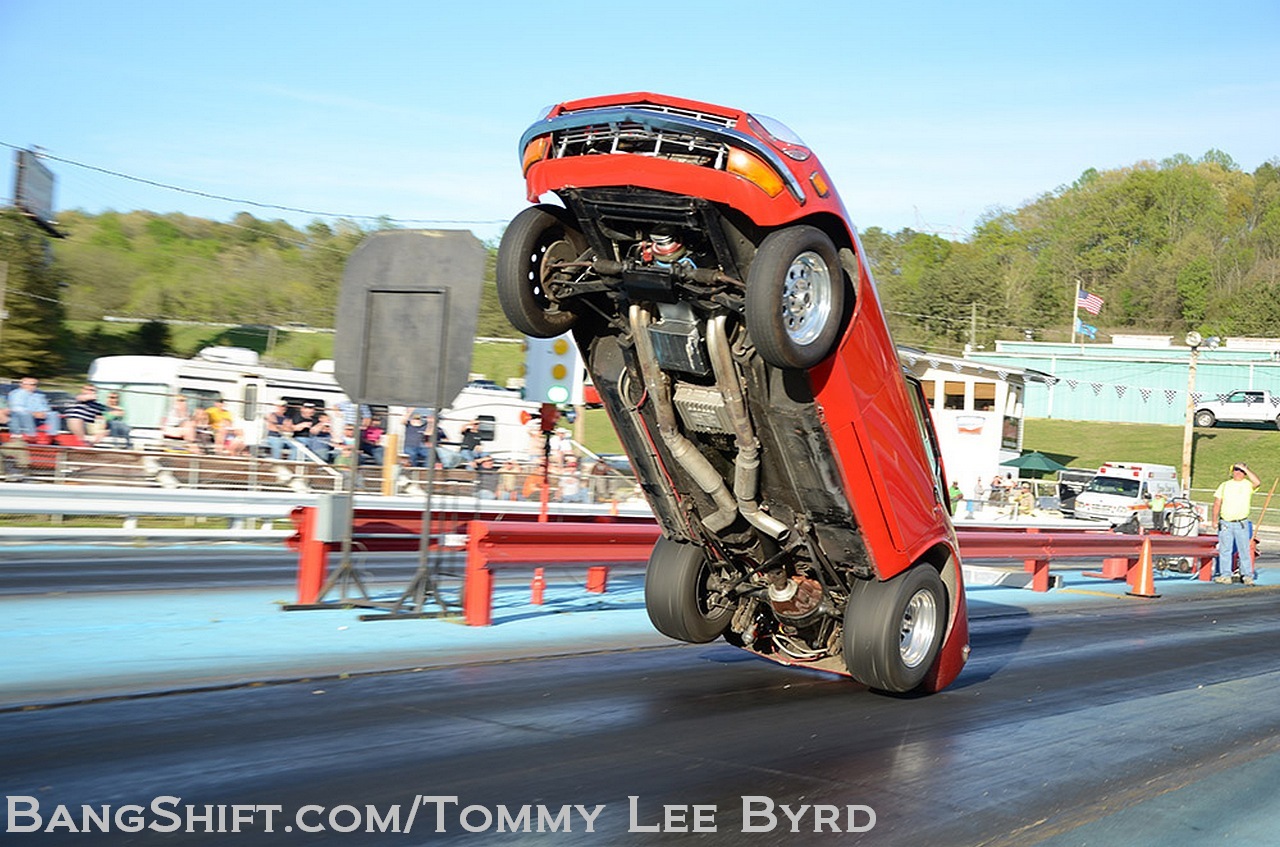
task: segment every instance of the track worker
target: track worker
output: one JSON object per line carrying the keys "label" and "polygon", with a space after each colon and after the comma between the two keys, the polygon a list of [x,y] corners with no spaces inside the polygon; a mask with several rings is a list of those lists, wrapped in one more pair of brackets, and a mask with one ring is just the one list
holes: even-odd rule
{"label": "track worker", "polygon": [[1154,532],[1165,532],[1165,524],[1164,515],[1167,504],[1166,496],[1162,493],[1158,491],[1151,495],[1150,501],[1150,505],[1152,521],[1152,527]]}
{"label": "track worker", "polygon": [[1231,479],[1222,482],[1215,491],[1211,517],[1218,529],[1218,547],[1219,553],[1214,582],[1230,583],[1232,579],[1232,564],[1234,556],[1239,555],[1239,566],[1242,582],[1246,585],[1253,585],[1255,577],[1250,549],[1253,528],[1250,516],[1252,495],[1260,483],[1259,478],[1242,462],[1232,466]]}

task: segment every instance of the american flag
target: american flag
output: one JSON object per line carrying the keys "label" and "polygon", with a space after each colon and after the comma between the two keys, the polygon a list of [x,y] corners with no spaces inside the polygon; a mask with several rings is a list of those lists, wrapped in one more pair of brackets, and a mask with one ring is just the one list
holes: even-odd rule
{"label": "american flag", "polygon": [[1077,305],[1093,315],[1098,315],[1105,301],[1100,296],[1086,292],[1082,290],[1078,290]]}

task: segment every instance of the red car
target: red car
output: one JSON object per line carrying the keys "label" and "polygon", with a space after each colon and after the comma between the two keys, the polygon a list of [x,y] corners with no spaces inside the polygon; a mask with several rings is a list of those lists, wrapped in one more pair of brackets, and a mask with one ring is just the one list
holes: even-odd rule
{"label": "red car", "polygon": [[656,629],[678,640],[704,643],[719,638],[777,661],[847,674],[874,689],[895,692],[940,690],[956,678],[968,655],[968,627],[960,564],[937,441],[920,386],[901,369],[858,237],[821,163],[797,136],[775,120],[730,108],[645,92],[562,102],[525,132],[519,144],[530,202],[506,229],[498,252],[497,285],[504,312],[515,327],[533,337],[551,337],[572,330],[594,382],[664,532],[647,565],[646,606]]}

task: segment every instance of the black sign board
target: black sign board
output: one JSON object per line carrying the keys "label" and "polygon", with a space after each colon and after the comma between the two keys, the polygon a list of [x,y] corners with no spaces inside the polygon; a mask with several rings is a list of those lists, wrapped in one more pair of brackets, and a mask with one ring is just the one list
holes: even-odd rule
{"label": "black sign board", "polygon": [[365,239],[348,259],[339,296],[334,345],[335,377],[348,396],[362,402],[391,405],[448,407],[465,384],[469,374],[486,254],[482,243],[468,231],[397,230],[374,233]]}

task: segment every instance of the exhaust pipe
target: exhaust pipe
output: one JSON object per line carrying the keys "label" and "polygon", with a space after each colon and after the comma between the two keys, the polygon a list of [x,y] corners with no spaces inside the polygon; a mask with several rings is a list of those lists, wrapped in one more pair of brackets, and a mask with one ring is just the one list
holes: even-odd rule
{"label": "exhaust pipe", "polygon": [[703,524],[713,532],[722,531],[731,525],[739,514],[735,499],[714,467],[679,430],[667,380],[660,367],[648,332],[651,316],[648,310],[637,304],[631,304],[629,315],[642,377],[653,402],[660,435],[673,457],[703,491],[711,496],[718,510],[702,519]]}
{"label": "exhaust pipe", "polygon": [[707,327],[707,345],[712,368],[729,416],[734,428],[737,451],[735,462],[734,492],[738,510],[751,525],[780,542],[785,540],[789,530],[786,524],[762,511],[756,499],[760,464],[759,456],[760,446],[755,434],[746,405],[741,380],[729,349],[725,316],[717,316],[709,321]]}

